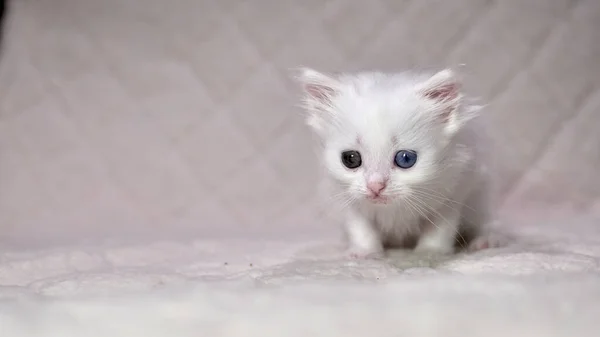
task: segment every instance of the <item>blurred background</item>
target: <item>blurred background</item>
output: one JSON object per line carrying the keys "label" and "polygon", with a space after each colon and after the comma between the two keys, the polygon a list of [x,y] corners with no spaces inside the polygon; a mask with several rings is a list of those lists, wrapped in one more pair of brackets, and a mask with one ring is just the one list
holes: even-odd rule
{"label": "blurred background", "polygon": [[600,157],[600,0],[533,0],[521,1],[477,0],[271,0],[195,0],[13,0],[7,13],[0,64],[0,244],[68,242],[112,237],[139,238],[249,236],[265,237],[298,236],[336,231],[336,219],[318,188],[319,172],[311,136],[296,105],[300,91],[289,78],[289,69],[305,65],[324,71],[387,70],[463,65],[467,89],[486,103],[499,171],[498,209],[508,213],[564,209],[576,212],[600,212],[600,180],[597,176]]}

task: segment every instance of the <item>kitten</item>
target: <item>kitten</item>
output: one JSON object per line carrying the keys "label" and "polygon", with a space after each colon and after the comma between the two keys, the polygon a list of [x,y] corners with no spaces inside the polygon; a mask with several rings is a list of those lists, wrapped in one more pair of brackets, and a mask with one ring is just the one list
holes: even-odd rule
{"label": "kitten", "polygon": [[316,133],[323,144],[324,164],[338,195],[342,195],[346,213],[345,230],[349,244],[349,254],[354,257],[370,257],[381,256],[387,247],[402,245],[409,237],[416,237],[415,250],[419,252],[447,254],[455,252],[457,242],[470,245],[471,250],[501,245],[501,240],[484,230],[490,219],[489,197],[490,189],[481,129],[476,122],[480,107],[468,103],[464,96],[459,78],[453,70],[447,69],[432,74],[411,72],[389,74],[377,72],[364,72],[355,74],[327,75],[311,69],[303,69],[297,78],[303,87],[303,106],[307,113],[307,123]]}

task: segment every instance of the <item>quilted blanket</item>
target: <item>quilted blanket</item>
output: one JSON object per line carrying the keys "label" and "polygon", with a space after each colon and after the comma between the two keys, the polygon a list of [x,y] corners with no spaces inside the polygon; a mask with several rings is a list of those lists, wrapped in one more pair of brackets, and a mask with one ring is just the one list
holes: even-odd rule
{"label": "quilted blanket", "polygon": [[[0,60],[0,335],[13,337],[46,336],[367,336],[598,336],[600,307],[600,185],[596,172],[600,161],[600,2],[596,0],[529,0],[524,2],[491,0],[313,0],[309,1],[79,0],[13,0],[7,7]],[[320,178],[310,134],[297,107],[298,89],[289,77],[291,67],[310,66],[326,71],[388,70],[459,65],[466,76],[468,91],[486,102],[498,171],[497,205],[503,229],[517,238],[509,247],[437,259],[399,251],[380,261],[350,261],[341,257],[338,236],[339,215],[332,211],[328,197],[320,193]]]}

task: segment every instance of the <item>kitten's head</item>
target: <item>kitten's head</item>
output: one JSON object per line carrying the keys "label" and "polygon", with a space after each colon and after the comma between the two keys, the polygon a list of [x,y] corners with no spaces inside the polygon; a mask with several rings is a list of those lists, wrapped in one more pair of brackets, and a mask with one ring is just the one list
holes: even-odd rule
{"label": "kitten's head", "polygon": [[447,69],[433,74],[400,73],[396,74],[370,73],[347,74],[334,76],[323,74],[311,69],[303,69],[298,78],[304,89],[303,105],[308,113],[307,122],[316,132],[323,142],[325,166],[334,180],[342,187],[346,198],[353,200],[368,200],[375,203],[393,204],[419,196],[432,195],[446,164],[447,149],[453,137],[474,114],[476,110],[463,107],[460,81],[452,70]]}

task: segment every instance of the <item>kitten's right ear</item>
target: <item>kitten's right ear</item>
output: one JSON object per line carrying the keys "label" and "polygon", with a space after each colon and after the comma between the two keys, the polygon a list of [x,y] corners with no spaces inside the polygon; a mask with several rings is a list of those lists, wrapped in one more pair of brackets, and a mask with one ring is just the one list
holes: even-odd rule
{"label": "kitten's right ear", "polygon": [[322,131],[326,121],[333,112],[333,100],[339,91],[339,82],[334,78],[309,68],[299,68],[295,77],[302,87],[303,93],[303,108],[310,114],[307,118],[307,123],[312,127],[318,131]]}

